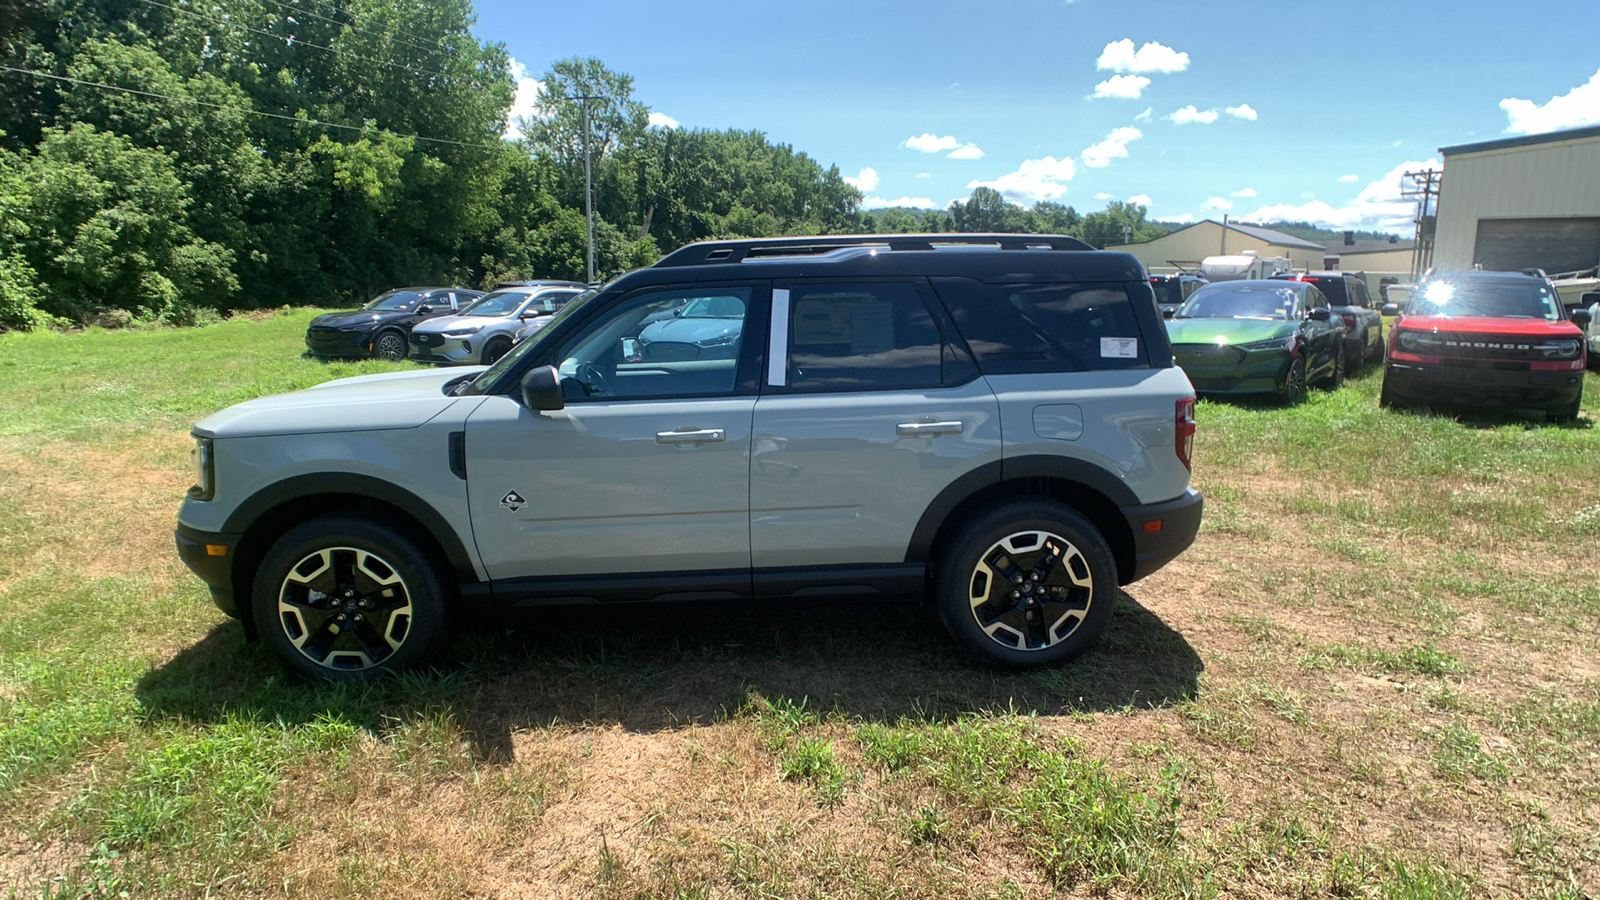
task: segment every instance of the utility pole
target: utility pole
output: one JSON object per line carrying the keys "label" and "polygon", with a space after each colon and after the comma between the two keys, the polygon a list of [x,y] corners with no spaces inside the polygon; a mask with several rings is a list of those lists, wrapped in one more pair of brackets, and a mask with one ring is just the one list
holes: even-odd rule
{"label": "utility pole", "polygon": [[1431,169],[1404,173],[1403,177],[1410,181],[1410,186],[1402,186],[1401,197],[1418,200],[1412,267],[1413,282],[1432,265],[1432,260],[1437,214],[1437,203],[1442,183],[1442,172]]}
{"label": "utility pole", "polygon": [[586,281],[592,283],[596,280],[595,265],[595,245],[592,176],[590,150],[590,123],[588,102],[605,98],[588,94],[569,98],[580,102],[582,110],[582,141],[584,160],[585,184],[586,232]]}

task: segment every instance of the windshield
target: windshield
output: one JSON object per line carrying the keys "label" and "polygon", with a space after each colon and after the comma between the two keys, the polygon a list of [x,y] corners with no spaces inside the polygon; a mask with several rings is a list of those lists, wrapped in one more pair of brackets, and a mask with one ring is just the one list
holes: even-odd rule
{"label": "windshield", "polygon": [[369,310],[388,310],[405,311],[413,309],[421,302],[423,294],[415,291],[397,290],[391,290],[380,295],[369,302],[361,308]]}
{"label": "windshield", "polygon": [[736,297],[718,296],[696,298],[687,303],[678,315],[684,318],[715,318],[742,319],[744,315],[744,303]]}
{"label": "windshield", "polygon": [[1438,281],[1426,284],[1410,303],[1406,312],[1412,315],[1538,318],[1554,321],[1561,320],[1561,313],[1553,292],[1544,284],[1529,282],[1463,281]]}
{"label": "windshield", "polygon": [[1251,284],[1207,285],[1195,292],[1176,314],[1174,318],[1254,318],[1289,319],[1296,307],[1297,292],[1294,288]]}
{"label": "windshield", "polygon": [[532,295],[530,290],[501,290],[488,293],[459,314],[469,316],[504,317],[513,314]]}
{"label": "windshield", "polygon": [[554,314],[540,330],[516,345],[496,362],[472,380],[461,384],[456,390],[457,395],[471,395],[482,394],[508,370],[515,367],[520,359],[541,346],[549,335],[560,330],[558,326],[567,318],[577,313],[595,297],[599,296],[601,289],[589,289],[573,298]]}

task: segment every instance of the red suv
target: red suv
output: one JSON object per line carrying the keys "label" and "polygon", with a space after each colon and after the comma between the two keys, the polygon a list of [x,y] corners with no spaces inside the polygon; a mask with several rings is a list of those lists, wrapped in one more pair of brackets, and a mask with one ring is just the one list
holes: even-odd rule
{"label": "red suv", "polygon": [[1581,326],[1587,322],[1587,313],[1579,310],[1569,319],[1554,287],[1541,270],[1515,272],[1472,271],[1427,275],[1390,330],[1380,404],[1386,406],[1427,403],[1544,410],[1550,418],[1571,419],[1579,414],[1586,355]]}

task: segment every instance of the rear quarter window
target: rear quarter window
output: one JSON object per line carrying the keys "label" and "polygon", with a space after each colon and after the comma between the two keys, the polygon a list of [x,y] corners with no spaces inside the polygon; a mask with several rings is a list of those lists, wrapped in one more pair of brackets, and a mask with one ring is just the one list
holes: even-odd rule
{"label": "rear quarter window", "polygon": [[[983,373],[996,374],[1150,368],[1149,349],[1139,326],[1128,290],[1122,283],[1010,284],[983,284],[966,279],[940,279],[936,286]],[[1140,301],[1151,304],[1147,286],[1141,285]]]}

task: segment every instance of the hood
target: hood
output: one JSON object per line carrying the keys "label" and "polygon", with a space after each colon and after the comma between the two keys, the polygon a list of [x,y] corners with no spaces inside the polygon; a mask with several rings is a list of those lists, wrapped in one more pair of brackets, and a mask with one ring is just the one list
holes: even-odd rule
{"label": "hood", "polygon": [[315,317],[310,321],[309,326],[349,329],[370,327],[382,322],[394,321],[412,316],[414,312],[397,310],[351,310],[323,314]]}
{"label": "hood", "polygon": [[489,316],[449,315],[426,320],[413,327],[413,332],[443,332],[461,328],[475,326],[486,327],[493,324],[515,321],[514,317],[506,316]]}
{"label": "hood", "polygon": [[1285,320],[1234,318],[1192,318],[1165,320],[1171,344],[1206,344],[1217,343],[1219,338],[1226,344],[1240,344],[1286,336],[1297,329],[1295,323]]}
{"label": "hood", "polygon": [[678,318],[659,321],[647,326],[640,334],[640,339],[649,342],[663,341],[696,344],[742,331],[742,319],[694,318]]}
{"label": "hood", "polygon": [[482,368],[458,367],[360,376],[327,382],[305,390],[268,396],[240,403],[210,415],[196,424],[193,431],[202,436],[222,438],[410,428],[420,426],[462,398],[447,396],[441,392],[445,383]]}
{"label": "hood", "polygon": [[1435,316],[1403,315],[1394,322],[1394,327],[1430,331],[1462,333],[1527,336],[1531,338],[1579,337],[1582,332],[1575,323],[1567,320],[1555,321],[1527,318],[1462,316]]}

